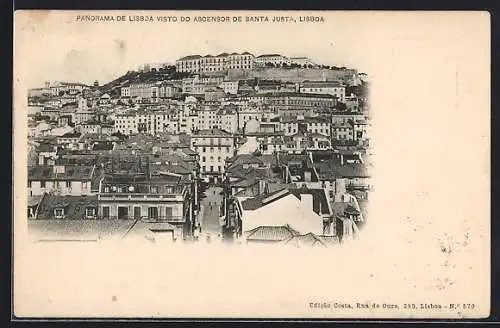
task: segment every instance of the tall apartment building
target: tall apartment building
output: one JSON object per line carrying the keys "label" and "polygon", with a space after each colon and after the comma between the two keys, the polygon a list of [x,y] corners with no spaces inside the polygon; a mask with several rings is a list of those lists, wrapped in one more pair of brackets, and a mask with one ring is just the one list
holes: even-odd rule
{"label": "tall apartment building", "polygon": [[199,109],[197,112],[199,122],[198,127],[198,129],[203,130],[209,130],[215,128],[220,128],[220,117],[217,115],[218,109],[214,107],[208,106],[203,106],[205,107]]}
{"label": "tall apartment building", "polygon": [[176,70],[179,72],[202,73],[215,72],[221,72],[230,69],[252,69],[254,64],[254,56],[248,52],[240,53],[227,54],[229,53],[223,53],[216,56],[208,55],[204,56],[196,55],[192,55],[181,58],[176,61]]}
{"label": "tall apartment building", "polygon": [[126,219],[147,220],[155,222],[166,222],[173,226],[173,237],[183,237],[193,217],[193,196],[191,192],[190,181],[184,181],[181,176],[174,174],[125,174],[111,173],[105,175],[100,184],[98,198],[98,217],[102,219]]}
{"label": "tall apartment building", "polygon": [[199,164],[203,175],[211,176],[216,180],[221,177],[224,172],[225,160],[234,156],[235,148],[233,135],[225,131],[218,129],[213,129],[211,130],[201,130],[194,133],[191,138],[191,148],[195,150],[199,155]]}
{"label": "tall apartment building", "polygon": [[167,111],[157,111],[153,112],[143,111],[133,111],[123,114],[118,114],[115,116],[114,127],[114,132],[119,132],[126,135],[130,135],[140,133],[145,133],[155,135],[162,132],[177,133],[179,132],[179,124],[178,117],[174,117]]}

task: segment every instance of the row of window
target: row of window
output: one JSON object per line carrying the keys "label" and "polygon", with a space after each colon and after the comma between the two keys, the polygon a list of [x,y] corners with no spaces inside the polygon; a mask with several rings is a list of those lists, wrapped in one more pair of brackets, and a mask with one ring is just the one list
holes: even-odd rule
{"label": "row of window", "polygon": [[276,99],[274,100],[270,100],[271,105],[272,104],[279,105],[294,105],[315,106],[322,106],[333,105],[333,100],[326,100],[322,101],[312,100],[290,100]]}
{"label": "row of window", "polygon": [[[94,218],[96,215],[96,209],[92,207],[88,207],[87,209],[86,207],[85,214],[86,218]],[[65,212],[64,208],[57,208],[54,210],[54,214],[55,218],[63,218],[65,214]]]}
{"label": "row of window", "polygon": [[[158,213],[159,211],[158,206],[148,206],[148,218],[152,219],[156,219],[159,217]],[[121,218],[126,219],[129,217],[128,208],[126,207],[118,207],[118,218],[121,219]],[[133,213],[133,217],[137,219],[142,218],[141,211],[141,207],[137,206],[134,206]],[[102,215],[104,219],[109,218],[110,216],[110,206],[102,206]],[[165,209],[165,217],[169,218],[173,218],[173,208],[166,206]]]}
{"label": "row of window", "polygon": [[[205,163],[206,161],[206,157],[204,156],[202,156],[202,162]],[[209,157],[210,162],[213,162],[214,161],[214,157],[212,156]],[[221,162],[222,159],[221,156],[218,156],[217,159],[218,162]],[[225,160],[226,161],[230,158],[228,157],[226,157]]]}
{"label": "row of window", "polygon": [[[141,190],[138,190],[133,187],[123,187],[125,186],[117,187],[111,187],[108,186],[104,187],[104,193],[114,192],[121,193],[126,193],[141,192]],[[171,194],[175,191],[173,186],[150,186],[149,191],[151,193],[164,193]]]}
{"label": "row of window", "polygon": [[[217,148],[218,152],[222,152],[222,149],[225,148],[227,154],[228,153],[230,152],[230,147],[224,147],[218,146]],[[207,151],[207,147],[202,147],[201,146],[201,151],[202,153],[206,153]],[[209,152],[213,153],[215,149],[215,147],[208,147],[209,148]],[[200,148],[196,148],[196,151],[199,152],[200,152]]]}
{"label": "row of window", "polygon": [[[209,166],[209,171],[207,171],[207,166],[203,165],[202,167],[201,165],[202,172],[214,172],[214,166]],[[217,166],[217,172],[222,172],[222,166],[218,165],[220,166]]]}
{"label": "row of window", "polygon": [[[73,181],[69,180],[64,181],[60,181],[56,180],[54,183],[55,188],[59,188],[64,185],[67,188],[72,188],[73,184],[72,185]],[[88,187],[88,182],[82,182],[81,185],[82,189],[87,189]],[[40,182],[40,188],[46,188],[46,181],[42,180]],[[28,181],[28,188],[32,188],[32,181]]]}
{"label": "row of window", "polygon": [[181,61],[177,63],[182,67],[187,66],[195,66],[206,64],[230,63],[239,62],[249,63],[253,62],[252,58],[250,57],[233,57],[228,59],[226,58],[220,58],[200,59],[192,61]]}
{"label": "row of window", "polygon": [[[304,91],[315,92],[321,92],[332,88],[308,88],[304,88]],[[336,92],[345,92],[345,88],[333,88],[335,93]]]}

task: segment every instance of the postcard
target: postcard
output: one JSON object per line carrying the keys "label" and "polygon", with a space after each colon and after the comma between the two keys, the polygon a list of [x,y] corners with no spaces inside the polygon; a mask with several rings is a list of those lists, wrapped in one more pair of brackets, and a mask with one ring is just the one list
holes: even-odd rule
{"label": "postcard", "polygon": [[490,313],[490,19],[488,12],[297,11],[109,11],[19,10],[14,13],[14,214],[13,222],[14,252],[13,318],[186,318],[287,319],[386,318],[487,318]]}

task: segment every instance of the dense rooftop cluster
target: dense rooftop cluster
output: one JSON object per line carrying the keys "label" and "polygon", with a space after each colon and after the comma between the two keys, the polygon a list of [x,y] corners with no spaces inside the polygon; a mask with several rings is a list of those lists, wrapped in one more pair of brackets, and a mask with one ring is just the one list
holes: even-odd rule
{"label": "dense rooftop cluster", "polygon": [[[28,216],[32,225],[41,226],[43,221],[53,229],[55,221],[62,226],[79,220],[104,230],[98,236],[141,236],[148,240],[199,240],[200,236],[219,235],[222,240],[252,243],[272,243],[297,247],[308,246],[330,247],[356,236],[368,217],[367,207],[371,182],[370,114],[367,99],[368,82],[365,74],[349,69],[339,69],[316,64],[306,57],[291,58],[278,54],[256,55],[245,52],[184,56],[172,64],[148,64],[104,85],[48,81],[43,87],[28,90],[29,116]],[[126,229],[100,223],[109,221],[132,222]]]}

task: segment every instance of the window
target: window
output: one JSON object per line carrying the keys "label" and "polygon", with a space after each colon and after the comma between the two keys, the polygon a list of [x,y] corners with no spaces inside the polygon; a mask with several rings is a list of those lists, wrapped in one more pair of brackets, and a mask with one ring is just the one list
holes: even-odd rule
{"label": "window", "polygon": [[95,217],[95,208],[89,207],[86,210],[86,216],[87,218],[91,218]]}
{"label": "window", "polygon": [[221,172],[221,166],[218,166],[218,172]]}
{"label": "window", "polygon": [[31,188],[32,186],[32,182],[30,181],[28,181],[28,188]]}
{"label": "window", "polygon": [[46,186],[46,181],[41,181],[40,183],[40,187],[43,188],[47,187]]}
{"label": "window", "polygon": [[157,219],[158,217],[158,208],[156,207],[149,207],[148,210],[148,218],[153,219]]}
{"label": "window", "polygon": [[66,188],[71,188],[71,181],[66,181]]}
{"label": "window", "polygon": [[202,152],[206,152],[206,147],[203,147]]}
{"label": "window", "polygon": [[205,162],[206,161],[206,157],[204,155],[202,158],[202,162]]}
{"label": "window", "polygon": [[210,166],[210,171],[213,172],[214,168],[213,166]]}
{"label": "window", "polygon": [[62,218],[64,215],[64,209],[62,208],[56,208],[54,212],[55,218]]}

